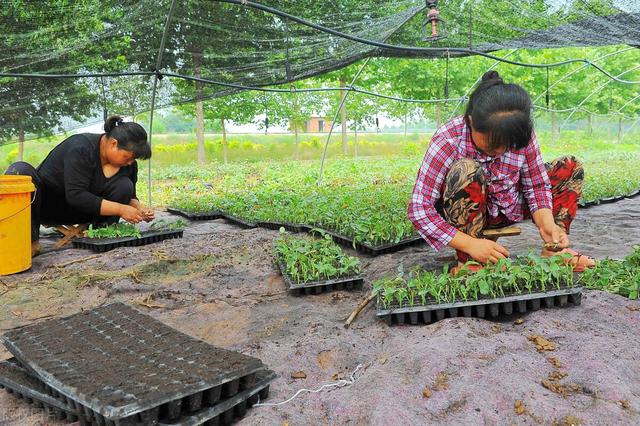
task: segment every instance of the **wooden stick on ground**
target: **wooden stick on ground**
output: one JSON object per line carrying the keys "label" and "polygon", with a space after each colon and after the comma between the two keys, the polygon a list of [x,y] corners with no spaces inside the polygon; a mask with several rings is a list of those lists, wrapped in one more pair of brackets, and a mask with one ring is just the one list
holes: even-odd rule
{"label": "wooden stick on ground", "polygon": [[95,254],[97,255],[93,255],[84,257],[77,259],[72,260],[64,263],[52,265],[56,268],[63,268],[72,264],[78,263],[97,258],[101,256],[101,254]]}
{"label": "wooden stick on ground", "polygon": [[375,298],[375,294],[370,294],[367,298],[362,301],[350,315],[344,324],[344,328],[349,328],[350,325],[361,311]]}

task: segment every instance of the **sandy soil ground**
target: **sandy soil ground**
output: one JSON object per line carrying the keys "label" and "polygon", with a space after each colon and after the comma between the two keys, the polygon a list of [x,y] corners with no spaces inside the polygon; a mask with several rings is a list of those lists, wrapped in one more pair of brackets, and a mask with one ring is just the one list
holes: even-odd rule
{"label": "sandy soil ground", "polygon": [[[0,278],[0,331],[116,301],[127,302],[188,334],[223,347],[259,357],[279,374],[267,402],[283,402],[301,388],[314,388],[348,376],[360,365],[353,385],[311,394],[305,392],[291,402],[277,407],[255,407],[240,421],[240,425],[427,424],[541,424],[640,425],[640,302],[596,291],[586,291],[580,307],[542,310],[524,316],[521,325],[514,322],[517,317],[493,321],[463,318],[447,319],[428,326],[389,326],[375,317],[375,306],[368,306],[349,329],[343,329],[344,320],[369,290],[372,280],[394,272],[399,264],[441,269],[442,263],[435,260],[436,255],[426,245],[375,258],[360,255],[367,276],[363,291],[343,291],[298,297],[289,295],[271,259],[271,246],[278,232],[261,229],[245,231],[221,221],[191,223],[183,238],[138,248],[120,248],[98,256],[82,250],[70,249],[47,253],[35,259],[30,272]],[[640,239],[640,197],[580,211],[572,232],[573,247],[599,258],[623,258]],[[4,392],[0,394],[0,425],[60,424]],[[500,241],[517,254],[540,246],[536,229],[527,222],[521,236]],[[555,343],[555,351],[538,351],[528,336],[538,335]],[[292,379],[291,374],[302,370],[306,379]],[[9,353],[0,348],[0,358],[9,358]]]}

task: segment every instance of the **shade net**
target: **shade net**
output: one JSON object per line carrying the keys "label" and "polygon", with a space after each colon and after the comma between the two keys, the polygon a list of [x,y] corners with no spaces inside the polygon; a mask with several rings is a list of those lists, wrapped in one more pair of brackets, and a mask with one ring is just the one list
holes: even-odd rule
{"label": "shade net", "polygon": [[[640,3],[611,0],[537,0],[481,1],[459,0],[437,2],[438,18],[434,34],[427,15],[432,8],[428,1],[408,0],[357,1],[343,0],[317,2],[312,0],[247,2],[199,0],[179,1],[164,0],[121,2],[99,0],[36,2],[13,0],[3,2],[0,12],[0,84],[0,144],[74,128],[83,123],[102,120],[105,112],[134,115],[151,109],[154,83],[156,87],[155,109],[237,93],[248,87],[290,87],[291,83],[345,67],[367,58],[431,58],[435,84],[440,88],[445,57],[451,59],[450,69],[456,69],[457,57],[489,53],[503,58],[513,49],[532,49],[592,46],[634,47],[624,54],[637,56],[640,43]],[[422,101],[445,96],[443,91],[420,94]],[[640,80],[640,74],[632,70],[620,77],[630,81]],[[393,84],[375,89],[393,95]],[[468,88],[478,76],[468,76]],[[465,97],[464,90],[449,96]],[[40,78],[33,74],[54,76],[58,78]],[[376,66],[383,66],[385,61],[379,59]],[[485,58],[489,67],[494,60]],[[535,78],[542,78],[538,68]],[[557,80],[563,72],[552,75]],[[618,69],[612,75],[626,71]]]}

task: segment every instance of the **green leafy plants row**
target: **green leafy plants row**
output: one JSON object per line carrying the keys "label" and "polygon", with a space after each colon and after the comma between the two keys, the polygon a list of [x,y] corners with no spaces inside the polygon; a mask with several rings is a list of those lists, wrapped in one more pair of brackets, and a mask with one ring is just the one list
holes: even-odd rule
{"label": "green leafy plants row", "polygon": [[606,259],[598,261],[595,268],[586,270],[579,276],[578,283],[588,288],[601,290],[621,295],[633,299],[638,299],[640,292],[640,246],[636,246],[631,254],[621,260]]}
{"label": "green leafy plants row", "polygon": [[353,276],[361,273],[360,262],[358,258],[346,255],[341,248],[334,243],[329,235],[323,234],[322,238],[302,237],[297,237],[284,233],[281,228],[281,235],[275,242],[275,259],[284,266],[286,274],[296,283],[304,283]]}
{"label": "green leafy plants row", "polygon": [[501,259],[497,263],[484,266],[481,270],[472,273],[468,266],[478,264],[474,262],[468,262],[463,269],[454,276],[450,274],[446,266],[441,273],[421,270],[414,270],[407,274],[402,271],[395,277],[382,278],[373,283],[373,291],[377,296],[383,308],[451,303],[465,301],[499,298],[513,295],[542,292],[573,286],[573,268],[567,264],[565,255],[560,255],[544,258],[532,253],[515,259]]}
{"label": "green leafy plants row", "polygon": [[[313,162],[266,162],[224,165],[212,164],[202,167],[176,166],[157,171],[156,178],[160,180],[154,187],[159,201],[169,206],[194,213],[220,211],[252,222],[267,221],[316,226],[345,235],[356,242],[377,246],[418,236],[406,216],[406,210],[421,158],[399,158],[333,159],[325,169],[322,186],[317,184],[319,167]],[[629,194],[640,187],[640,168],[632,167],[640,158],[638,152],[612,153],[584,153],[578,154],[585,166],[585,179],[582,201],[592,201],[612,196]],[[555,152],[546,159],[556,157]]]}

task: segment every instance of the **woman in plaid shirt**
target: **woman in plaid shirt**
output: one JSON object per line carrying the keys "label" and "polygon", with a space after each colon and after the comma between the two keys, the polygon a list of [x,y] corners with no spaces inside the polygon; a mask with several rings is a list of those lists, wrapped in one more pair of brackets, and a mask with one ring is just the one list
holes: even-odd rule
{"label": "woman in plaid shirt", "polygon": [[[470,97],[464,116],[455,118],[444,125],[434,135],[421,165],[408,209],[408,216],[422,237],[437,251],[448,245],[456,250],[460,263],[472,259],[481,263],[494,262],[509,255],[508,250],[496,242],[478,237],[484,228],[508,225],[531,217],[538,228],[543,242],[574,255],[571,261],[576,272],[596,264],[593,260],[568,248],[569,244],[568,231],[577,210],[577,203],[582,191],[583,169],[581,163],[571,156],[560,158],[547,165],[543,162],[530,115],[531,101],[527,92],[517,84],[504,84],[497,72],[491,71],[484,74],[482,81]],[[554,252],[543,248],[542,255],[549,256]]]}

